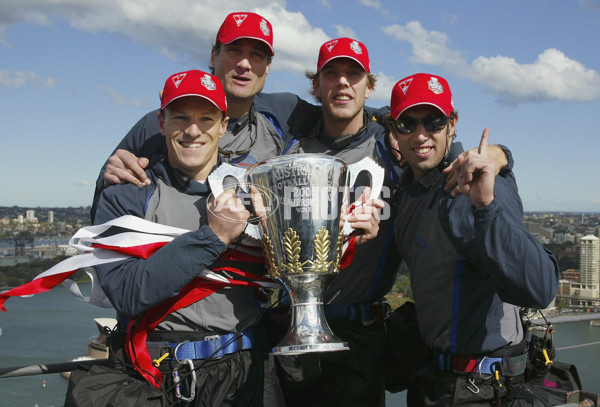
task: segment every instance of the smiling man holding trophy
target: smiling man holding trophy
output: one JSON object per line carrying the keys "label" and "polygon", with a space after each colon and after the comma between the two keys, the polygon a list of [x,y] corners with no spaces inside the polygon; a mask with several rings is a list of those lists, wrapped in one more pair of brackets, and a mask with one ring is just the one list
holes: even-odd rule
{"label": "smiling man holding trophy", "polygon": [[[327,322],[335,334],[349,346],[350,351],[340,352],[308,353],[295,356],[276,356],[278,372],[288,407],[301,406],[385,406],[385,383],[382,366],[385,359],[386,337],[385,319],[391,309],[384,298],[394,284],[398,263],[385,261],[393,236],[388,218],[381,216],[377,237],[359,234],[352,242],[357,243],[352,261],[338,273],[334,273],[323,294],[324,310]],[[386,129],[370,117],[365,110],[364,104],[374,90],[376,79],[371,70],[367,47],[359,41],[349,38],[337,38],[326,42],[320,47],[316,72],[307,72],[313,94],[321,106],[321,117],[306,131],[298,134],[286,149],[286,155],[318,153],[338,158],[351,165],[368,158],[385,170],[385,175],[376,180],[372,176],[364,177],[362,171],[355,180],[349,181],[351,195],[349,202],[357,201],[359,205],[367,200],[366,194],[355,193],[358,199],[352,198],[353,188],[370,185],[373,189],[372,197],[385,199],[390,197],[395,182],[390,178],[391,159],[385,145]],[[282,306],[281,313],[273,312],[275,320],[286,311]],[[354,226],[358,230],[364,227]]]}

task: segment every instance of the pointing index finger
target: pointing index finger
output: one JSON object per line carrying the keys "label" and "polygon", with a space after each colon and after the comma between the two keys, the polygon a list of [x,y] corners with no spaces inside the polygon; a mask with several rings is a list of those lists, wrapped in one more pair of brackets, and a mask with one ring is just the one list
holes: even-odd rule
{"label": "pointing index finger", "polygon": [[485,128],[482,135],[480,143],[478,149],[478,153],[483,156],[487,158],[488,154],[488,150],[489,132],[489,128]]}

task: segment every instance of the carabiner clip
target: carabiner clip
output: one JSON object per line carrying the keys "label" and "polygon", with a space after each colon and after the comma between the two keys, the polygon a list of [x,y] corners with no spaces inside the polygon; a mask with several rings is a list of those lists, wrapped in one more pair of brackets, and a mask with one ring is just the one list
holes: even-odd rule
{"label": "carabiner clip", "polygon": [[[177,398],[185,402],[189,402],[193,401],[195,397],[196,381],[196,375],[193,363],[191,359],[187,358],[182,361],[173,369],[172,374],[173,379],[175,387],[175,394]],[[180,382],[181,382],[178,371],[179,368],[185,364],[189,365],[188,366],[192,379],[190,387],[190,393],[189,397],[183,396],[181,393]]]}

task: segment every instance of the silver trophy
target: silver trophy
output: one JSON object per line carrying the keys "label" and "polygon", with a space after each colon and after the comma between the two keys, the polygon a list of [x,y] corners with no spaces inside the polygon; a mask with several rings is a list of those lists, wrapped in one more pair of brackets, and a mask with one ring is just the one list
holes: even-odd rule
{"label": "silver trophy", "polygon": [[342,203],[347,199],[348,185],[353,185],[359,173],[366,171],[370,179],[371,197],[379,197],[383,183],[384,170],[369,157],[350,165],[339,159],[322,154],[297,154],[266,160],[247,170],[227,164],[222,164],[208,176],[208,180],[213,194],[218,197],[225,188],[237,187],[239,196],[251,194],[256,216],[246,227],[244,237],[245,244],[253,245],[262,243],[270,275],[281,283],[290,295],[292,308],[292,323],[283,340],[272,350],[273,354],[289,354],[349,350],[348,345],[333,334],[326,320],[323,309],[323,295],[330,280],[338,273],[344,240],[353,230],[348,223],[341,224]]}
{"label": "silver trophy", "polygon": [[[348,165],[338,158],[320,154],[296,154],[267,160],[248,170],[247,175],[255,210],[261,217],[263,247],[270,275],[280,281],[290,295],[292,308],[292,319],[291,326],[281,342],[271,350],[273,354],[291,354],[349,350],[348,344],[336,337],[326,321],[323,308],[323,295],[329,282],[339,270],[344,240],[344,229],[341,219],[343,204],[347,198],[349,182],[351,178]],[[370,159],[372,172],[362,166],[356,171],[368,170],[377,196],[381,187],[383,170]]]}

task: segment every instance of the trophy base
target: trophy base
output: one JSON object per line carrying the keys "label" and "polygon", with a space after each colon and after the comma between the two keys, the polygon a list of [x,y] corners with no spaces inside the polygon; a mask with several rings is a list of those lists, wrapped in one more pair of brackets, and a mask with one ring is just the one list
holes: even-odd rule
{"label": "trophy base", "polygon": [[306,353],[317,352],[325,352],[344,351],[350,349],[346,342],[332,342],[328,343],[309,344],[297,345],[280,345],[273,347],[270,354],[275,355],[294,355]]}

